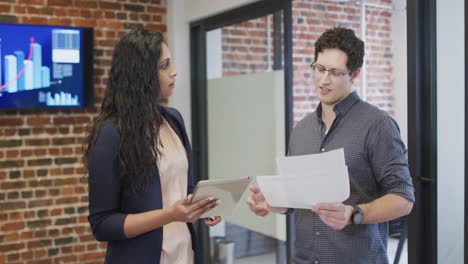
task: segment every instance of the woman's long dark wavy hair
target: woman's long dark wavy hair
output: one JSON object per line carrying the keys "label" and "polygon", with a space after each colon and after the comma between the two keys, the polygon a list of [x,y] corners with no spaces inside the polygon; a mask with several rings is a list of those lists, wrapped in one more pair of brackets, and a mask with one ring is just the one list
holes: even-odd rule
{"label": "woman's long dark wavy hair", "polygon": [[95,142],[99,128],[103,122],[110,119],[115,122],[120,136],[119,155],[120,166],[122,171],[121,175],[124,185],[134,192],[144,190],[151,180],[149,170],[156,165],[157,151],[156,141],[158,137],[159,129],[162,123],[162,118],[157,107],[160,100],[160,90],[158,66],[161,53],[161,44],[165,43],[162,33],[142,29],[137,29],[122,37],[115,47],[108,81],[100,112],[88,131],[88,135],[84,151],[83,162],[87,172],[89,152]]}

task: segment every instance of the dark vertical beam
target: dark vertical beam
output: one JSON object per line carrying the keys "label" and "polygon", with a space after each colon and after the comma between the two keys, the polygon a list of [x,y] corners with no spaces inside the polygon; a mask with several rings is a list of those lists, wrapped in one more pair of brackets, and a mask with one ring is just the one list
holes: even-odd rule
{"label": "dark vertical beam", "polygon": [[[285,137],[286,146],[285,153],[287,153],[288,144],[294,121],[293,118],[293,53],[292,48],[293,38],[292,29],[293,31],[292,20],[293,22],[292,13],[292,0],[286,0],[283,8],[284,36],[284,65],[285,87]],[[294,254],[295,228],[295,218],[294,214],[289,214],[286,219],[287,224],[286,237],[287,241],[286,250],[286,262],[291,264]]]}
{"label": "dark vertical beam", "polygon": [[[83,71],[85,75],[84,84],[85,87],[84,92],[84,105],[86,108],[95,109],[94,94],[94,67],[84,67]],[[83,28],[83,46],[84,44],[83,51],[83,65],[94,65],[94,51],[93,53],[94,45],[94,33],[93,28]]]}
{"label": "dark vertical beam", "polygon": [[[208,142],[207,109],[207,86],[206,51],[206,32],[203,26],[199,25],[191,28],[190,34],[191,52],[190,56],[191,68],[191,89],[192,131],[192,142],[193,168],[194,176],[196,182],[207,179],[208,175]],[[210,253],[210,242],[208,226],[202,223],[202,221],[197,221],[195,225],[198,235],[198,239],[203,255],[203,263],[195,263],[198,264],[211,264]]]}
{"label": "dark vertical beam", "polygon": [[282,11],[278,11],[273,14],[273,46],[274,50],[273,61],[273,70],[278,70],[282,69],[282,19],[281,21],[282,15]]}
{"label": "dark vertical beam", "polygon": [[416,201],[409,219],[408,244],[409,263],[416,264],[428,264],[437,263],[437,126],[437,119],[436,54],[436,0],[407,0],[407,24],[408,74],[408,134],[409,150],[408,154],[411,174],[416,191],[415,192]]}

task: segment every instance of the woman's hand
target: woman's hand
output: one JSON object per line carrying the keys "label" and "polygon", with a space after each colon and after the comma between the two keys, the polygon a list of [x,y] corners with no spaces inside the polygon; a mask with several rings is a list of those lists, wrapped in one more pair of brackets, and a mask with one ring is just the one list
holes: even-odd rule
{"label": "woman's hand", "polygon": [[211,217],[204,220],[204,223],[208,225],[209,226],[213,226],[218,224],[222,219],[220,216],[214,216],[216,217],[212,218]]}
{"label": "woman's hand", "polygon": [[173,222],[188,222],[192,223],[199,219],[201,215],[217,206],[217,199],[213,197],[209,197],[196,202],[190,204],[191,199],[193,195],[190,195],[185,198],[178,201],[168,208],[169,213]]}

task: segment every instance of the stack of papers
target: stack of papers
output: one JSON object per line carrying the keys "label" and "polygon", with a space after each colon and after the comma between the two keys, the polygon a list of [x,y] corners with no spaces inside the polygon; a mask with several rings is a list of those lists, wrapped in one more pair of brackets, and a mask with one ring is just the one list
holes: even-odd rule
{"label": "stack of papers", "polygon": [[256,180],[269,205],[277,207],[297,208],[310,209],[314,204],[325,202],[342,202],[349,198],[350,191],[348,170],[345,164],[344,149],[339,149],[328,152],[317,154],[279,158],[277,162],[278,168],[280,175],[274,176],[257,176]]}

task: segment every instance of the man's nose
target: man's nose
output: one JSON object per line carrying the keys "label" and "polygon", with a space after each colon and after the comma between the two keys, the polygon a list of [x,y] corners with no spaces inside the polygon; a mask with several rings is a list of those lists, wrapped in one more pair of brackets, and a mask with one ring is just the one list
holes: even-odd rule
{"label": "man's nose", "polygon": [[320,77],[319,82],[321,84],[326,84],[330,82],[331,80],[331,75],[329,71],[325,71]]}

